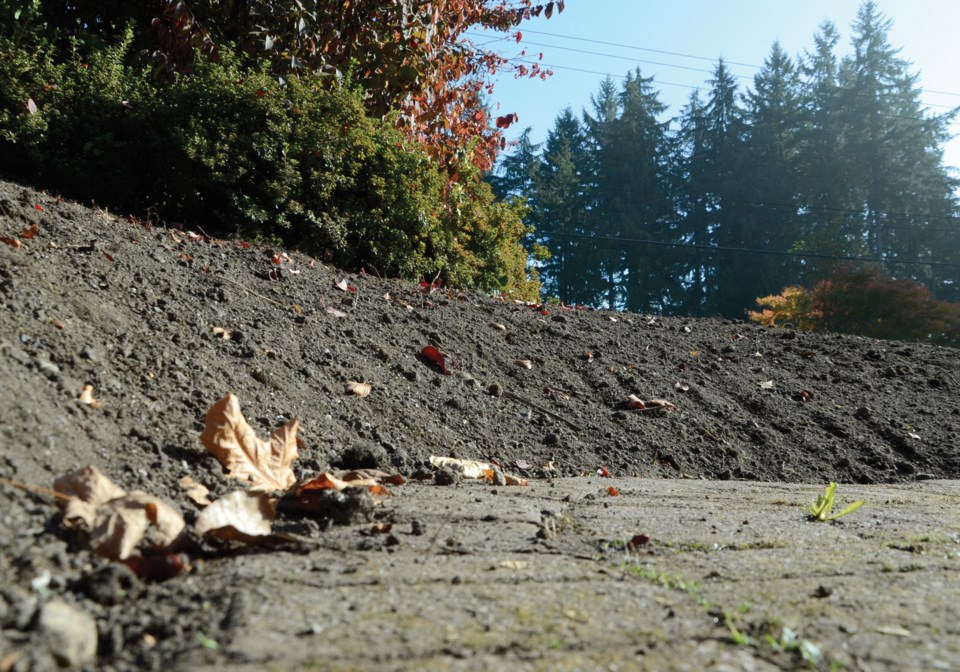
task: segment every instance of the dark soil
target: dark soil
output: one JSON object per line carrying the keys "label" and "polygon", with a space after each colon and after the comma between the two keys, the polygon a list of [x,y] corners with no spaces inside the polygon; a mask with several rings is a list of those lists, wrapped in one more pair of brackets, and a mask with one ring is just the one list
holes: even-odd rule
{"label": "dark soil", "polygon": [[[0,183],[0,237],[18,238],[22,246],[0,245],[0,477],[44,488],[68,471],[93,463],[124,488],[147,490],[176,504],[189,517],[193,514],[178,481],[188,474],[220,495],[236,488],[197,441],[207,409],[228,391],[238,394],[245,416],[262,436],[294,416],[303,426],[298,475],[367,465],[408,475],[425,468],[431,454],[500,461],[511,471],[533,478],[592,475],[603,469],[618,477],[874,484],[957,478],[960,473],[960,351],[943,347],[764,328],[742,320],[674,318],[523,304],[483,295],[340,272],[299,254],[273,249],[150,225],[67,202],[12,183]],[[145,586],[121,567],[95,557],[59,529],[58,510],[50,497],[2,486],[0,669],[52,668],[58,647],[41,645],[40,604],[61,598],[95,618],[100,652],[88,669],[173,669],[200,654],[214,665],[226,655],[201,644],[227,630],[252,598],[249,592],[193,574]],[[325,541],[325,534],[314,520],[290,520],[278,526]],[[669,401],[676,409],[634,410],[626,403],[629,395]],[[368,399],[343,393],[348,379],[374,385]],[[420,353],[429,344],[446,356],[446,372]],[[92,385],[99,409],[77,402],[84,385]],[[244,553],[206,562],[243,563]],[[229,341],[214,333],[214,327],[232,330]],[[20,235],[37,223],[36,237]],[[490,505],[511,507],[505,497]]]}

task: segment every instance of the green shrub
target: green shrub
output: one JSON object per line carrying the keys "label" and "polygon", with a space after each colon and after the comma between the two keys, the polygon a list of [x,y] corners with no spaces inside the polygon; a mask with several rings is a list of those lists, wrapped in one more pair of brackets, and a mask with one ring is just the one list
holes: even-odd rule
{"label": "green shrub", "polygon": [[519,242],[526,233],[519,207],[495,201],[492,192],[464,167],[460,181],[452,183],[416,144],[405,138],[390,120],[371,119],[364,110],[362,89],[333,86],[321,76],[304,76],[279,83],[264,70],[251,70],[224,53],[220,62],[197,60],[191,73],[163,83],[154,79],[148,64],[129,66],[130,32],[120,44],[57,63],[54,50],[41,40],[29,49],[0,38],[0,169],[63,193],[136,212],[150,211],[165,219],[216,231],[281,242],[346,268],[372,267],[382,274],[412,278],[440,273],[449,284],[503,290],[525,298],[535,298],[540,284],[526,273],[527,254]]}

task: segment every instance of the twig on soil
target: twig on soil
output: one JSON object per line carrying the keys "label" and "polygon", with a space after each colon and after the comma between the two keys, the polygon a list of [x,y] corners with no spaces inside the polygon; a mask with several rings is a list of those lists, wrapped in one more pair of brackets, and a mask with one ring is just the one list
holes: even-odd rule
{"label": "twig on soil", "polygon": [[503,391],[503,395],[514,400],[527,405],[534,409],[559,421],[578,431],[582,431],[582,428],[568,420],[562,416],[535,404],[530,401],[508,391]]}
{"label": "twig on soil", "polygon": [[252,291],[240,283],[224,276],[220,276],[220,279],[227,281],[252,295],[267,301],[284,309],[287,309],[286,305],[278,301],[265,296],[265,295]]}
{"label": "twig on soil", "polygon": [[0,478],[0,483],[10,486],[14,488],[34,494],[50,496],[62,501],[68,501],[72,499],[70,496],[45,487],[35,486],[1,477]]}

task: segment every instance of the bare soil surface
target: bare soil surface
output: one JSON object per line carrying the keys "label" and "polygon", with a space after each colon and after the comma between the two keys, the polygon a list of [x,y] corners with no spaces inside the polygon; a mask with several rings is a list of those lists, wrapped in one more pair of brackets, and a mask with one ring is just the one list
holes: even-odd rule
{"label": "bare soil surface", "polygon": [[[219,496],[240,488],[197,440],[208,408],[231,390],[261,437],[294,416],[302,423],[298,476],[362,467],[429,477],[431,455],[499,461],[507,471],[530,478],[528,488],[413,478],[371,509],[362,506],[339,525],[324,517],[280,515],[273,528],[300,541],[260,548],[202,544],[190,558],[190,572],[163,582],[142,582],[124,566],[98,557],[64,529],[54,497],[0,484],[0,670],[94,669],[577,670],[960,669],[960,463],[960,350],[763,328],[742,321],[674,318],[521,304],[499,298],[337,271],[292,252],[148,226],[2,181],[0,192],[0,282],[0,478],[45,489],[68,471],[93,464],[127,490],[142,489],[170,501],[191,522],[198,514],[178,482],[189,475]],[[838,482],[841,505],[864,498],[866,506],[834,523],[809,522],[804,509],[830,480]],[[675,408],[639,410],[628,405],[628,396],[668,401]],[[343,392],[349,379],[373,384],[366,399]],[[443,352],[446,372],[420,353],[429,344]],[[100,408],[78,401],[89,384]],[[385,522],[393,531],[376,535],[371,526]]]}

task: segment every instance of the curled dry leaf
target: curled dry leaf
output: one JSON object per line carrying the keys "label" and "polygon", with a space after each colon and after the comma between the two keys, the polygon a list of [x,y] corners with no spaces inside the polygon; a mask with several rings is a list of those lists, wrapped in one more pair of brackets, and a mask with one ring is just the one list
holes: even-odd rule
{"label": "curled dry leaf", "polygon": [[372,391],[372,384],[353,381],[348,381],[345,385],[345,393],[351,394],[363,398],[369,396]]}
{"label": "curled dry leaf", "polygon": [[24,239],[31,239],[35,237],[39,232],[39,228],[37,224],[33,224],[26,228],[21,231],[20,236]]}
{"label": "curled dry leaf", "polygon": [[672,403],[666,400],[660,399],[651,399],[646,402],[647,409],[658,409],[675,410],[676,406]]}
{"label": "curled dry leaf", "polygon": [[528,479],[513,475],[508,473],[504,473],[505,483],[508,486],[516,486],[527,487],[529,483]]}
{"label": "curled dry leaf", "polygon": [[138,549],[151,527],[150,544],[153,549],[162,552],[173,552],[179,544],[186,523],[176,509],[162,499],[140,491],[126,492],[93,466],[89,466],[56,479],[54,489],[70,498],[64,502],[63,523],[66,528],[78,529],[89,534],[89,546],[101,556],[115,560],[124,560],[138,554]]}
{"label": "curled dry leaf", "polygon": [[335,282],[334,286],[342,291],[350,293],[357,293],[357,288],[353,286],[348,284],[346,278],[340,280]]}
{"label": "curled dry leaf", "polygon": [[246,543],[253,543],[272,534],[271,523],[275,515],[274,508],[268,495],[262,492],[237,491],[217,500],[201,512],[194,527],[199,534],[213,536],[224,540],[239,541]]}
{"label": "curled dry leaf", "polygon": [[22,242],[18,238],[8,237],[0,237],[0,243],[3,243],[12,247],[15,249],[19,249],[22,245]]}
{"label": "curled dry leaf", "polygon": [[675,389],[682,392],[687,392],[690,388],[689,384],[679,381],[675,385]]}
{"label": "curled dry leaf", "polygon": [[521,360],[515,360],[515,365],[520,368],[527,369],[533,369],[533,361],[526,359]]}
{"label": "curled dry leaf", "polygon": [[486,462],[449,457],[442,457],[432,456],[428,459],[432,465],[439,468],[449,467],[460,473],[461,476],[465,478],[477,479],[486,478],[486,472],[492,471],[492,465]]}
{"label": "curled dry leaf", "polygon": [[291,465],[298,456],[296,436],[299,426],[297,420],[293,419],[273,432],[269,441],[261,440],[243,417],[237,397],[230,392],[211,407],[205,419],[205,428],[200,437],[201,442],[228,470],[228,476],[245,482],[252,490],[261,491],[287,490],[297,482]]}
{"label": "curled dry leaf", "polygon": [[611,486],[606,489],[609,496],[619,496],[619,493],[620,494],[618,489],[612,486]]}
{"label": "curled dry leaf", "polygon": [[232,329],[220,327],[212,327],[212,333],[216,336],[220,338],[225,341],[231,340],[234,333]]}
{"label": "curled dry leaf", "polygon": [[304,491],[331,489],[329,490],[342,490],[347,487],[364,487],[368,488],[379,485],[378,481],[374,478],[353,478],[350,480],[343,478],[339,478],[327,472],[325,472],[308,481],[301,484],[297,487],[297,493],[298,497]]}
{"label": "curled dry leaf", "polygon": [[208,497],[209,493],[209,489],[189,476],[184,476],[180,481],[180,486],[184,489],[186,496],[196,504],[201,507],[209,506],[211,502]]}
{"label": "curled dry leaf", "polygon": [[628,397],[627,406],[632,409],[641,410],[645,409],[647,406],[645,402],[634,394],[630,394]]}
{"label": "curled dry leaf", "polygon": [[84,386],[80,396],[79,401],[95,409],[98,409],[102,407],[102,403],[93,397],[93,386],[88,384]]}
{"label": "curled dry leaf", "polygon": [[507,329],[505,325],[501,323],[493,322],[489,322],[490,326],[500,331],[504,331],[504,333]]}

